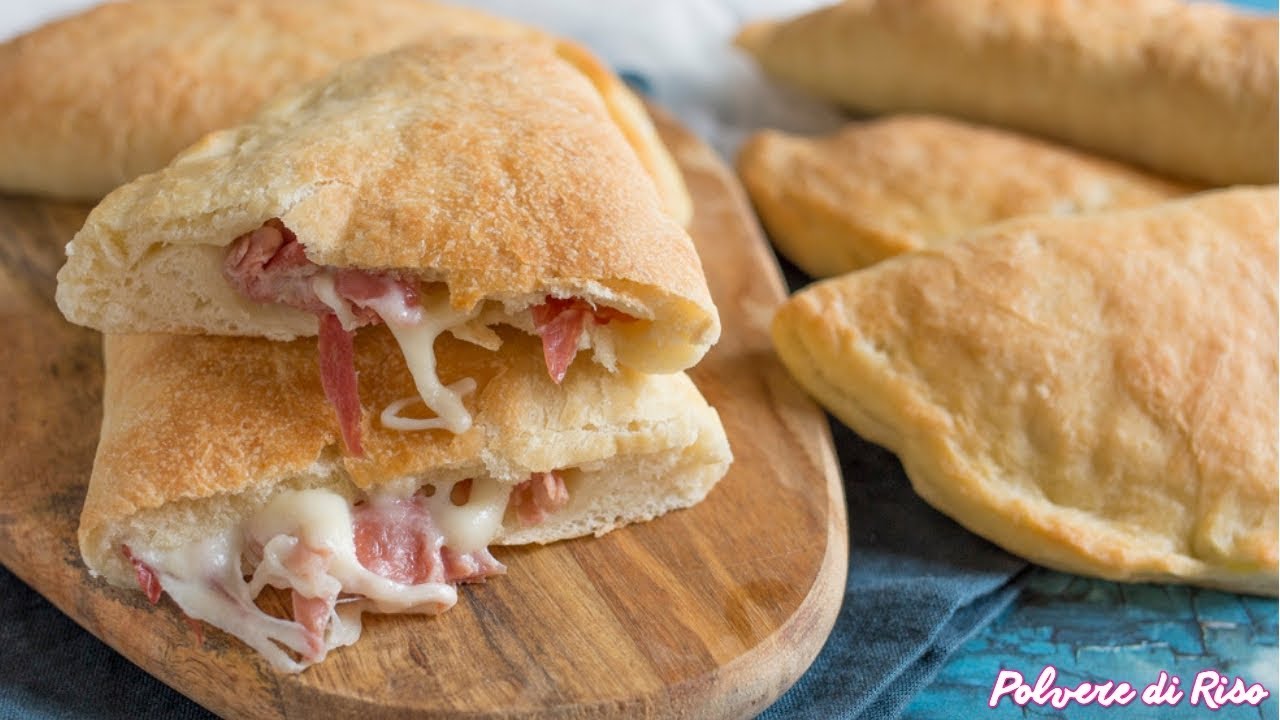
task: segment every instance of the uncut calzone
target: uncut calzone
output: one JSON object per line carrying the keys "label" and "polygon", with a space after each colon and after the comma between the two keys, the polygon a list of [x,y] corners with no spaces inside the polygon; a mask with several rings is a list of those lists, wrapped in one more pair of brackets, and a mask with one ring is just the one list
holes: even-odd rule
{"label": "uncut calzone", "polygon": [[560,382],[579,350],[589,350],[598,364],[655,373],[677,372],[694,364],[719,337],[720,325],[693,242],[664,209],[654,186],[589,79],[547,43],[485,37],[440,38],[345,65],[326,79],[278,98],[245,125],[209,134],[166,168],[115,190],[99,205],[67,247],[68,261],[58,275],[57,303],[69,320],[110,333],[156,332],[249,335],[281,340],[319,334],[320,368],[352,452],[359,454],[358,395],[350,358],[354,329],[385,323],[397,338],[423,400],[436,416],[401,426],[465,431],[471,421],[458,390],[438,380],[432,342],[444,332],[494,350],[499,342],[492,328],[506,324],[539,336],[548,373]]}
{"label": "uncut calzone", "polygon": [[[497,354],[448,337],[440,340],[440,373],[449,382],[468,376],[477,384],[467,399],[477,421],[461,435],[436,430],[406,433],[368,427],[365,458],[353,458],[338,451],[339,429],[325,402],[307,343],[209,336],[107,336],[103,428],[79,528],[80,549],[89,568],[116,586],[141,588],[154,603],[167,593],[187,616],[229,632],[263,655],[277,670],[298,671],[359,637],[361,612],[437,613],[455,604],[458,585],[505,572],[489,545],[542,543],[609,530],[699,502],[726,471],[731,456],[719,418],[685,374],[648,375],[588,366],[556,387],[537,362],[530,338],[508,329]],[[360,334],[355,359],[375,402],[388,403],[412,391],[412,379],[395,357],[395,341],[382,327]],[[288,593],[293,613],[282,619],[259,607],[259,593],[269,585]]]}
{"label": "uncut calzone", "polygon": [[422,0],[134,0],[105,3],[47,24],[0,45],[0,96],[7,100],[0,119],[0,190],[94,200],[140,175],[160,169],[206,133],[243,122],[275,94],[326,75],[343,62],[386,51],[421,38],[455,34],[510,36],[554,43],[561,54],[593,82],[614,119],[653,178],[668,209],[685,223],[691,206],[679,172],[636,97],[588,51],[533,28],[469,8]]}
{"label": "uncut calzone", "polygon": [[1029,136],[937,116],[897,115],[851,124],[830,135],[808,138],[767,130],[754,134],[742,147],[737,161],[739,175],[774,243],[784,255],[812,277],[830,277],[865,267],[897,254],[945,243],[958,236],[1000,221],[1033,214],[1070,215],[1151,205],[1202,189],[1144,173],[1138,169]]}
{"label": "uncut calzone", "polygon": [[1051,567],[1118,580],[1182,581],[1268,595],[1277,593],[1277,191],[1273,188],[1218,191],[1141,209],[1070,218],[1033,217],[996,225],[942,247],[901,255],[870,268],[810,286],[781,307],[773,326],[775,347],[796,378],[852,429],[898,453],[916,491],[939,510],[1010,551]]}
{"label": "uncut calzone", "polygon": [[758,22],[743,28],[737,39],[771,76],[861,112],[931,112],[1001,126],[1051,138],[1183,179],[1217,185],[1276,183],[1279,68],[1276,15],[1243,12],[1226,3],[1165,0],[845,0],[783,22]]}

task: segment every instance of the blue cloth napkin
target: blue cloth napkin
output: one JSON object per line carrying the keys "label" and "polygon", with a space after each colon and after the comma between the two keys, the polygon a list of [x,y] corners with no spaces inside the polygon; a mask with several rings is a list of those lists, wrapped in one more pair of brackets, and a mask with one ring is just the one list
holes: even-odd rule
{"label": "blue cloth napkin", "polygon": [[[915,494],[897,458],[888,451],[862,439],[837,420],[829,420],[844,480],[850,545],[848,575],[843,604],[831,636],[807,673],[760,717],[764,720],[792,718],[883,720],[898,717],[917,691],[928,685],[954,651],[1003,612],[1018,595],[1019,579],[1029,565],[973,534],[929,506]],[[792,292],[801,288],[811,280],[780,255],[778,259]]]}
{"label": "blue cloth napkin", "polygon": [[786,718],[895,718],[918,691],[928,684],[953,652],[1008,607],[1018,594],[1019,580],[1027,564],[972,534],[923,503],[910,488],[897,460],[889,452],[863,441],[836,421],[831,424],[844,472],[850,536],[850,567],[843,605],[831,636],[807,674],[760,717],[767,720]]}
{"label": "blue cloth napkin", "polygon": [[213,715],[135,666],[68,618],[4,567],[0,566],[0,663],[0,718],[7,720],[145,720],[153,718],[188,720],[213,718]]}

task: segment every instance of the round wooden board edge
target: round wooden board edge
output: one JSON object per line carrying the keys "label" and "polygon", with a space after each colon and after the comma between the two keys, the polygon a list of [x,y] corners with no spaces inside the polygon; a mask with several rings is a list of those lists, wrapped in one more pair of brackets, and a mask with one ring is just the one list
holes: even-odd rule
{"label": "round wooden board edge", "polygon": [[[747,652],[729,662],[711,676],[672,687],[667,702],[668,715],[676,717],[721,718],[751,717],[761,712],[795,684],[814,661],[830,635],[842,603],[848,569],[848,530],[842,478],[825,414],[779,364],[778,372],[767,377],[773,395],[782,399],[800,423],[811,423],[815,428],[816,464],[822,469],[827,497],[827,536],[824,556],[805,599],[776,631]],[[660,107],[648,101],[645,105],[665,145],[670,149],[683,175],[693,167],[714,174],[723,186],[737,215],[742,218],[752,241],[749,250],[761,256],[761,265],[772,269],[770,278],[782,300],[788,295],[780,269],[737,176],[715,151]]]}

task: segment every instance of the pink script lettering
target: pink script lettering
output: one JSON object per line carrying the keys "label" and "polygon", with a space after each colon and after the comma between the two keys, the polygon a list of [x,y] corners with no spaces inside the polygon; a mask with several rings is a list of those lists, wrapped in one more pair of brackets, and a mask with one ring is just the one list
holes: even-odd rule
{"label": "pink script lettering", "polygon": [[1236,705],[1247,704],[1256,706],[1271,695],[1261,684],[1257,683],[1247,686],[1242,678],[1236,676],[1233,683],[1228,677],[1212,669],[1206,669],[1197,674],[1191,691],[1190,700],[1191,705],[1203,704],[1206,708],[1217,710],[1224,705]]}
{"label": "pink script lettering", "polygon": [[1000,700],[1007,696],[1017,705],[1022,706],[1032,703],[1042,706],[1049,705],[1060,710],[1073,702],[1083,705],[1098,704],[1106,708],[1112,705],[1128,706],[1137,696],[1137,691],[1127,682],[1116,683],[1109,681],[1099,684],[1082,682],[1073,688],[1055,685],[1057,670],[1054,665],[1047,665],[1042,670],[1033,685],[1028,685],[1020,671],[1004,669],[1000,670],[987,703],[990,708],[996,708]]}

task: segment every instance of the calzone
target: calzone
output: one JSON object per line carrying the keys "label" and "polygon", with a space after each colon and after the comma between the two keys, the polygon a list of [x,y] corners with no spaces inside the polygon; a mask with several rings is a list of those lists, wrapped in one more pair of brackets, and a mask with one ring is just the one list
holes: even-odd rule
{"label": "calzone", "polygon": [[1277,182],[1278,23],[1274,14],[1245,13],[1225,3],[1164,0],[847,0],[789,20],[760,22],[744,27],[737,39],[771,76],[860,112],[935,112],[1040,135],[1190,181],[1219,185]]}
{"label": "calzone", "polygon": [[[400,433],[370,424],[363,459],[339,451],[340,430],[326,403],[307,343],[231,337],[146,335],[107,336],[103,426],[79,527],[80,552],[91,571],[114,585],[141,590],[155,603],[167,595],[184,615],[230,633],[258,652],[277,670],[296,673],[360,637],[362,613],[439,613],[457,602],[459,583],[476,582],[505,572],[489,546],[538,543],[604,532],[700,502],[725,473],[731,456],[719,418],[684,373],[653,375],[589,366],[555,386],[530,350],[533,339],[505,328],[506,341],[497,353],[447,337],[439,342],[440,373],[446,382],[470,382],[467,404],[476,421],[464,434],[435,431]],[[396,359],[396,343],[386,328],[374,328],[357,338],[356,362],[376,403],[389,403],[413,390],[413,379]],[[285,617],[268,602],[267,587],[284,593]]]}
{"label": "calzone", "polygon": [[741,148],[737,163],[740,176],[775,245],[789,259],[813,277],[828,277],[864,267],[898,254],[951,241],[956,236],[999,221],[1032,214],[1071,215],[1155,204],[1200,189],[1141,171],[1130,166],[1022,134],[931,115],[898,115],[851,124],[835,133],[819,137],[799,137],[772,130],[757,133]]}
{"label": "calzone", "polygon": [[1071,218],[1038,217],[995,225],[940,248],[921,250],[809,287],[781,307],[772,326],[776,349],[798,380],[852,429],[897,453],[918,494],[968,528],[1021,556],[1054,568],[1118,580],[1186,582],[1266,595],[1277,593],[1277,191],[1272,187],[1216,191],[1147,208]]}
{"label": "calzone", "polygon": [[144,173],[157,171],[206,133],[244,122],[265,102],[285,90],[325,76],[341,63],[396,48],[420,38],[465,34],[523,37],[557,44],[565,57],[593,82],[614,119],[653,178],[668,209],[684,223],[692,207],[680,175],[636,97],[587,50],[524,25],[472,9],[426,0],[130,0],[107,3],[47,24],[0,45],[0,96],[7,100],[0,121],[0,190],[96,201],[116,187]]}
{"label": "calzone", "polygon": [[318,334],[321,373],[352,452],[359,453],[359,401],[350,351],[355,329],[383,323],[393,332],[432,417],[401,425],[465,431],[471,421],[458,390],[441,382],[434,369],[433,341],[445,332],[493,350],[500,341],[492,328],[505,324],[539,336],[548,373],[560,382],[580,349],[602,366],[666,374],[692,366],[719,337],[720,325],[694,245],[682,226],[665,212],[657,191],[591,82],[550,43],[473,35],[436,39],[344,65],[325,79],[276,98],[245,124],[209,134],[166,167],[117,189],[96,207],[67,247],[67,262],[58,274],[57,303],[69,320],[110,333],[160,332],[258,336],[278,340]]}

